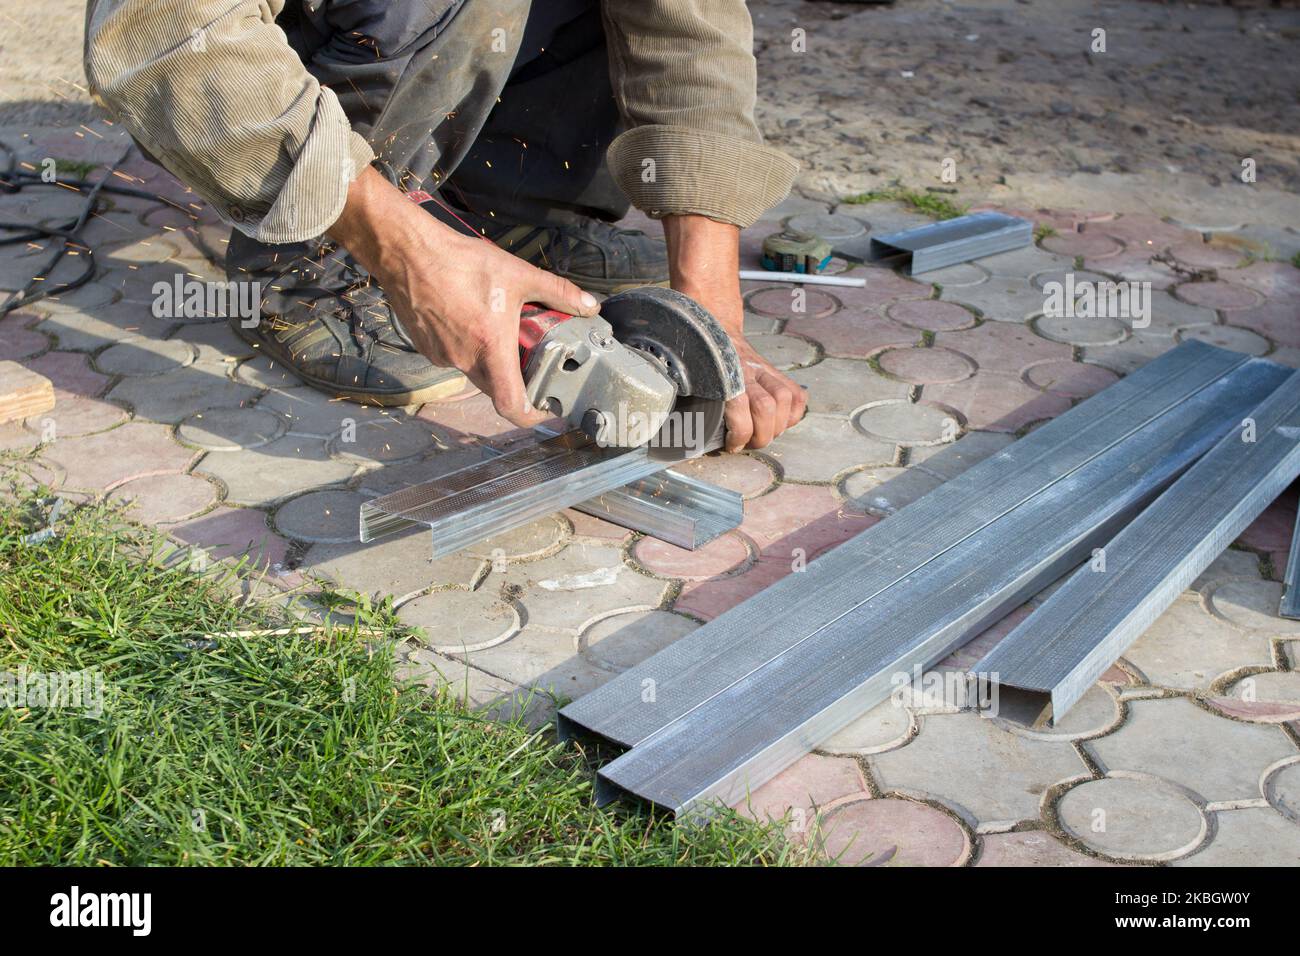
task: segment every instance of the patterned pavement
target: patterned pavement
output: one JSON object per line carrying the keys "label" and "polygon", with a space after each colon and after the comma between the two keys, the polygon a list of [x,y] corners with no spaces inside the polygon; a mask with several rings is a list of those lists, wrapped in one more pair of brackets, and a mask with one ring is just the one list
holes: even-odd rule
{"label": "patterned pavement", "polygon": [[[52,413],[0,427],[0,475],[51,485],[73,500],[103,497],[129,505],[131,515],[214,559],[247,554],[262,573],[249,589],[286,596],[301,615],[317,614],[322,587],[392,598],[402,619],[423,629],[423,644],[405,649],[409,671],[450,686],[474,705],[508,707],[528,698],[532,719],[544,720],[556,700],[579,696],[790,572],[796,554],[810,560],[1181,341],[1192,337],[1300,368],[1300,271],[1291,265],[1300,234],[1246,228],[1203,233],[1151,217],[1065,210],[1010,210],[1038,223],[1037,245],[911,279],[883,268],[855,267],[865,289],[746,285],[747,333],[763,353],[809,389],[809,416],[765,450],[692,462],[682,469],[742,493],[747,503],[742,527],[691,553],[569,510],[431,563],[426,536],[415,532],[364,547],[354,540],[360,501],[481,459],[483,445],[504,446],[523,437],[471,388],[422,407],[381,411],[327,400],[247,348],[218,316],[167,320],[153,316],[154,284],[182,277],[221,282],[225,230],[191,193],[137,158],[125,172],[167,202],[119,197],[85,232],[97,255],[93,283],[0,320],[0,359],[15,359],[54,380],[59,403]],[[815,840],[842,863],[929,865],[1298,864],[1300,856],[1300,625],[1275,616],[1297,503],[1294,489],[1269,510],[1177,601],[1055,729],[1033,733],[920,694],[875,708],[748,798],[741,812],[789,818],[794,837]],[[1112,318],[1045,318],[1045,284],[1066,276],[1150,282],[1152,319],[1144,329]],[[747,255],[781,219],[854,216],[877,233],[928,220],[893,202],[836,208],[793,198],[744,235]],[[77,195],[53,187],[0,196],[0,220],[55,222],[78,212]],[[86,135],[64,131],[22,140],[21,157],[109,155]],[[49,254],[37,243],[0,247],[0,289],[17,288]],[[1032,600],[937,668],[963,668],[1033,607]]]}

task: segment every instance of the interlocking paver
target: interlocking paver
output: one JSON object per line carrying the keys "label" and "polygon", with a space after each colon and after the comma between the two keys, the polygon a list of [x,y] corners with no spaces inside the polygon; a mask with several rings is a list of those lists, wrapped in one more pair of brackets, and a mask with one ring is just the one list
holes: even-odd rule
{"label": "interlocking paver", "polygon": [[957,436],[961,423],[950,409],[929,403],[912,403],[905,401],[882,401],[873,403],[856,414],[854,420],[857,427],[869,437],[884,442],[905,445],[930,445],[950,441]]}
{"label": "interlocking paver", "polygon": [[697,628],[698,623],[679,614],[656,609],[622,612],[609,615],[591,624],[583,630],[579,637],[580,652],[590,662],[613,672],[620,672],[641,662]]}
{"label": "interlocking paver", "polygon": [[943,348],[921,348],[887,350],[880,354],[877,360],[882,370],[906,383],[921,385],[951,383],[964,380],[975,373],[976,367],[973,361],[958,352]]}
{"label": "interlocking paver", "polygon": [[1295,754],[1295,747],[1279,727],[1236,722],[1207,712],[1184,698],[1129,701],[1129,717],[1114,734],[1083,743],[1104,770],[1151,773],[1184,787],[1210,802],[1258,798],[1258,781],[1263,770],[1277,760]]}
{"label": "interlocking paver", "polygon": [[238,364],[233,372],[235,380],[259,389],[285,389],[297,387],[303,384],[297,375],[281,364],[266,356],[259,354]]}
{"label": "interlocking paver", "polygon": [[1025,376],[1029,383],[1045,391],[1075,399],[1086,398],[1114,383],[1119,376],[1109,370],[1099,366],[1075,362],[1052,361],[1033,365],[1026,369]]}
{"label": "interlocking paver", "polygon": [[253,569],[276,568],[284,563],[289,543],[273,533],[268,526],[265,513],[254,509],[219,507],[203,515],[177,524],[167,529],[173,537],[191,546],[204,549],[211,560],[248,558]]}
{"label": "interlocking paver", "polygon": [[889,305],[886,310],[886,315],[898,323],[924,331],[950,331],[973,327],[977,320],[971,312],[954,302],[932,299],[904,300]]}
{"label": "interlocking paver", "polygon": [[1070,258],[1082,256],[1091,259],[1103,260],[1119,255],[1125,248],[1118,240],[1102,234],[1080,233],[1064,233],[1045,237],[1041,243],[1043,249],[1061,256]]}
{"label": "interlocking paver", "polygon": [[638,540],[631,554],[637,563],[650,572],[663,577],[696,580],[707,579],[744,566],[750,560],[750,552],[743,538],[733,532],[725,534],[692,551],[649,537]]}
{"label": "interlocking paver", "polygon": [[942,480],[917,468],[905,468],[889,466],[877,466],[865,468],[848,474],[841,483],[841,490],[847,500],[856,508],[884,517],[920,498],[942,484]]}
{"label": "interlocking paver", "polygon": [[441,653],[464,654],[490,647],[508,640],[518,632],[522,625],[520,604],[506,599],[498,592],[482,588],[474,591],[453,588],[422,595],[402,605],[397,614],[403,622],[421,629],[426,647]]}
{"label": "interlocking paver", "polygon": [[259,407],[240,407],[222,408],[218,407],[195,413],[180,424],[177,433],[181,440],[209,451],[234,451],[262,446],[280,437],[285,431],[285,422],[281,417]]}
{"label": "interlocking paver", "polygon": [[346,481],[357,468],[356,463],[333,459],[327,454],[324,442],[319,439],[288,435],[257,447],[233,452],[209,452],[200,463],[197,470],[221,480],[226,487],[228,500],[234,503],[257,506],[270,504],[299,492]]}
{"label": "interlocking paver", "polygon": [[1061,799],[1056,808],[1059,821],[1065,832],[1095,851],[1123,860],[1150,861],[1170,860],[1185,855],[1203,843],[1208,831],[1206,818],[1196,804],[1184,794],[1166,782],[1144,777],[1112,777],[1085,782],[1070,789]]}
{"label": "interlocking paver", "polygon": [[977,259],[976,263],[994,278],[1029,278],[1039,273],[1067,269],[1073,267],[1073,255],[1061,255],[1034,245],[1030,245],[1022,248]]}
{"label": "interlocking paver", "polygon": [[1240,269],[1220,270],[1218,274],[1219,279],[1238,288],[1249,288],[1261,296],[1294,299],[1300,292],[1300,270],[1288,262],[1256,261]]}
{"label": "interlocking paver", "polygon": [[797,839],[806,838],[813,830],[816,811],[835,801],[856,795],[867,796],[860,772],[853,761],[809,753],[734,805],[740,813],[758,820],[779,820],[790,813],[789,832]]}
{"label": "interlocking paver", "polygon": [[575,698],[594,689],[609,680],[613,672],[590,662],[577,652],[577,635],[569,631],[552,630],[526,626],[507,641],[464,654],[448,653],[453,659],[465,661],[489,674],[566,700]]}
{"label": "interlocking paver", "polygon": [[865,755],[883,752],[904,745],[916,732],[919,724],[910,709],[891,696],[852,721],[839,731],[820,744],[818,749],[832,754],[845,755]]}
{"label": "interlocking paver", "polygon": [[341,436],[345,429],[357,430],[363,424],[384,420],[380,409],[339,400],[307,387],[270,390],[257,403],[257,409],[273,413],[283,418],[286,430],[291,434],[329,439]]}
{"label": "interlocking paver", "polygon": [[809,340],[794,335],[761,333],[748,336],[748,340],[755,350],[776,368],[783,370],[788,370],[810,365],[817,361],[818,353],[816,345]]}
{"label": "interlocking paver", "polygon": [[1122,342],[1114,345],[1089,347],[1082,348],[1082,358],[1084,362],[1097,364],[1121,374],[1128,374],[1172,348],[1175,343],[1170,337],[1156,335],[1148,335],[1142,332],[1133,332]]}
{"label": "interlocking paver", "polygon": [[975,361],[980,369],[1017,374],[1026,366],[1034,363],[1052,360],[1071,360],[1072,352],[1068,345],[1049,341],[1036,335],[1027,326],[1002,323],[986,323],[976,328],[958,331],[944,331],[936,334],[935,344],[959,352]]}
{"label": "interlocking paver", "polygon": [[1196,595],[1181,595],[1134,643],[1124,654],[1124,658],[1141,672],[1149,682],[1155,685],[1183,690],[1208,689],[1215,678],[1237,667],[1248,665],[1269,666],[1271,658],[1268,638],[1238,632],[1205,611]]}
{"label": "interlocking paver", "polygon": [[1179,866],[1294,867],[1300,864],[1300,827],[1288,821],[1270,808],[1242,808],[1215,814],[1216,832],[1207,847],[1174,863]]}
{"label": "interlocking paver", "polygon": [[809,412],[823,414],[846,415],[869,403],[889,399],[907,399],[908,385],[883,376],[861,360],[826,358],[816,363],[790,372],[790,378],[806,388],[807,407]]}
{"label": "interlocking paver", "polygon": [[828,812],[822,822],[822,852],[841,865],[952,866],[965,862],[972,850],[965,830],[943,812],[919,802],[887,798],[858,800],[843,804]]}
{"label": "interlocking paver", "polygon": [[359,509],[366,496],[345,490],[333,489],[308,493],[282,504],[274,514],[274,525],[279,532],[289,538],[307,542],[344,543],[356,541],[358,534]]}
{"label": "interlocking paver", "polygon": [[874,522],[862,514],[847,510],[829,488],[783,484],[770,493],[748,503],[744,519],[739,530],[764,551],[779,543],[783,548],[802,547],[812,558]]}
{"label": "interlocking paver", "polygon": [[89,436],[57,440],[43,453],[44,457],[66,470],[66,486],[73,490],[106,491],[132,478],[184,471],[194,456],[193,452],[176,443],[165,426],[142,423],[127,423],[117,428]]}
{"label": "interlocking paver", "polygon": [[779,286],[760,289],[746,297],[746,308],[758,315],[780,320],[786,319],[817,318],[828,316],[837,311],[840,304],[834,296],[816,288],[784,284]]}
{"label": "interlocking paver", "polygon": [[569,529],[564,519],[557,515],[548,515],[534,521],[475,543],[464,549],[465,553],[502,561],[532,560],[556,551],[568,536]]}
{"label": "interlocking paver", "polygon": [[149,524],[168,524],[195,517],[215,504],[218,496],[217,489],[209,482],[195,475],[168,474],[137,478],[116,486],[110,496],[112,500],[129,504],[127,514],[134,520]]}
{"label": "interlocking paver", "polygon": [[847,310],[842,310],[823,318],[793,318],[786,323],[785,331],[798,334],[818,342],[829,356],[848,358],[867,358],[887,348],[911,346],[921,341],[921,332],[880,316]]}
{"label": "interlocking paver", "polygon": [[229,407],[248,403],[260,393],[257,389],[231,381],[206,368],[191,367],[178,369],[146,378],[126,378],[111,390],[108,397],[129,405],[134,409],[136,417],[174,424],[184,420],[195,412],[214,407]]}
{"label": "interlocking paver", "polygon": [[1263,300],[1262,296],[1248,288],[1219,281],[1185,282],[1174,289],[1174,293],[1185,302],[1213,309],[1226,311],[1247,309],[1260,305]]}
{"label": "interlocking paver", "polygon": [[1272,349],[1272,343],[1267,339],[1247,329],[1229,325],[1215,325],[1213,326],[1199,326],[1179,331],[1178,336],[1179,341],[1198,340],[1217,347],[1252,355],[1261,356],[1265,355]]}
{"label": "interlocking paver", "polygon": [[1116,318],[1100,316],[1076,317],[1064,316],[1039,316],[1030,325],[1037,334],[1052,341],[1081,346],[1096,346],[1118,344],[1128,336],[1128,327]]}
{"label": "interlocking paver", "polygon": [[1248,328],[1266,337],[1278,345],[1295,348],[1300,347],[1300,300],[1272,299],[1256,308],[1231,313],[1231,323],[1239,327]]}
{"label": "interlocking paver", "polygon": [[1042,312],[1046,305],[1046,297],[1043,291],[1032,284],[1028,279],[1012,277],[993,277],[980,285],[951,288],[945,286],[941,294],[942,299],[961,303],[976,309],[985,320],[994,323],[1019,324]]}
{"label": "interlocking paver", "polygon": [[57,392],[90,397],[100,396],[110,380],[109,376],[104,375],[91,368],[87,356],[78,353],[58,351],[51,351],[34,358],[25,359],[22,365],[50,379]]}
{"label": "interlocking paver", "polygon": [[1053,835],[1043,831],[1027,830],[1007,833],[989,834],[982,837],[979,857],[974,865],[978,867],[1012,867],[1035,866],[1068,867],[1102,867],[1116,865],[1081,853],[1070,848]]}
{"label": "interlocking paver", "polygon": [[435,440],[432,429],[425,421],[393,417],[380,418],[358,424],[354,430],[341,431],[327,442],[332,455],[361,462],[385,464],[409,459],[428,453],[434,446]]}
{"label": "interlocking paver", "polygon": [[28,314],[14,313],[0,321],[0,361],[26,359],[49,349],[53,344],[51,338],[42,331],[38,331],[29,327],[38,317]]}
{"label": "interlocking paver", "polygon": [[763,454],[778,464],[786,480],[810,482],[829,482],[843,471],[863,465],[891,464],[896,456],[895,444],[869,438],[857,429],[850,420],[835,416],[809,414],[763,449]]}
{"label": "interlocking paver", "polygon": [[1300,824],[1300,758],[1291,758],[1271,771],[1265,780],[1262,789],[1265,799],[1281,814],[1294,823]]}
{"label": "interlocking paver", "polygon": [[981,371],[971,378],[957,383],[926,386],[922,398],[955,410],[968,428],[995,431],[1016,432],[1034,422],[1050,418],[1069,409],[1072,402],[1063,395],[1040,392],[1015,375]]}
{"label": "interlocking paver", "polygon": [[1207,590],[1207,604],[1215,615],[1237,628],[1248,633],[1282,636],[1300,636],[1300,622],[1280,617],[1277,612],[1283,589],[1280,583],[1257,579],[1228,579]]}
{"label": "interlocking paver", "polygon": [[93,363],[100,371],[113,375],[138,376],[152,376],[190,365],[194,362],[197,356],[195,351],[183,341],[154,339],[137,336],[133,336],[122,340],[97,355]]}
{"label": "interlocking paver", "polygon": [[733,491],[748,499],[758,495],[769,489],[776,479],[772,469],[758,457],[741,454],[719,454],[706,455],[674,466],[672,470],[687,476],[710,482]]}
{"label": "interlocking paver", "polygon": [[130,417],[128,412],[118,405],[99,399],[56,392],[56,404],[53,410],[25,419],[25,427],[44,441],[53,441],[87,435],[106,430],[126,421]]}
{"label": "interlocking paver", "polygon": [[443,587],[451,585],[469,589],[486,570],[487,560],[460,552],[430,561],[431,545],[427,532],[412,531],[365,544],[354,540],[339,544],[313,544],[302,561],[301,570],[308,576],[327,579],[341,587],[395,597],[399,599],[436,586]]}
{"label": "interlocking paver", "polygon": [[878,784],[885,791],[897,789],[938,799],[961,814],[974,826],[1012,823],[1036,817],[1041,797],[1055,782],[1084,773],[1086,768],[1069,743],[1026,738],[1009,733],[994,722],[970,712],[922,717],[919,734],[904,747],[867,757]]}
{"label": "interlocking paver", "polygon": [[976,464],[1000,451],[1015,439],[1004,433],[972,430],[966,433],[954,443],[936,446],[910,448],[908,452],[908,461],[921,469],[945,480],[949,480]]}

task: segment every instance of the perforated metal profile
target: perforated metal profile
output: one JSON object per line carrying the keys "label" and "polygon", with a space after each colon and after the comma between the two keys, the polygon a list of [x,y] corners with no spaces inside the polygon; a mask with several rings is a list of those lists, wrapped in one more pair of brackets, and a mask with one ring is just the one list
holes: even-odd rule
{"label": "perforated metal profile", "polygon": [[1103,672],[1300,473],[1300,371],[1284,379],[1272,394],[1245,416],[1255,430],[1250,436],[1240,424],[1142,514],[1107,544],[1102,568],[1082,567],[1052,596],[973,667],[982,674],[995,675],[1000,686],[1009,690],[1032,723],[1044,723],[1062,717]]}
{"label": "perforated metal profile", "polygon": [[1292,619],[1300,619],[1300,515],[1298,515],[1293,533],[1290,553],[1284,575],[1285,590],[1280,604],[1279,615]]}

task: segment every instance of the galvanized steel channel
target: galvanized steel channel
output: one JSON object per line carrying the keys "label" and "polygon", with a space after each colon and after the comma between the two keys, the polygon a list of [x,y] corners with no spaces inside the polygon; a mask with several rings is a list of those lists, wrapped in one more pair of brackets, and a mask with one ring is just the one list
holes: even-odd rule
{"label": "galvanized steel channel", "polygon": [[[715,799],[736,800],[887,694],[890,674],[935,660],[1073,565],[1128,518],[1268,390],[1259,383],[1275,372],[1270,364],[1189,342],[862,534],[569,706],[560,715],[561,735],[590,732],[633,749],[600,771],[599,788],[603,800],[628,791],[684,814],[700,812]],[[989,553],[1007,556],[990,566]],[[1131,467],[1147,476],[1136,481]]]}
{"label": "galvanized steel channel", "polygon": [[1035,726],[1063,716],[1097,679],[1212,561],[1300,474],[1300,371],[1291,374],[1245,419],[1253,423],[1254,441],[1247,441],[1243,421],[1104,548],[1104,571],[1085,566],[1075,573],[1050,598],[972,668],[998,680],[1000,709],[1007,715]]}
{"label": "galvanized steel channel", "polygon": [[900,255],[908,257],[906,267],[909,274],[915,275],[1030,245],[1033,239],[1033,224],[1027,220],[994,212],[984,212],[968,215],[871,238],[870,247],[872,259],[890,258]]}
{"label": "galvanized steel channel", "polygon": [[1279,614],[1290,619],[1300,619],[1300,515],[1298,515],[1293,533],[1290,553],[1284,575],[1285,590],[1280,605]]}

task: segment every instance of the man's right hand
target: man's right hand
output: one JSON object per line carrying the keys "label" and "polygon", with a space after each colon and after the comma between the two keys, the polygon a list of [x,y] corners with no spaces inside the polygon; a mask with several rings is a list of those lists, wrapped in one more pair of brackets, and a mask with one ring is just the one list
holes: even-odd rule
{"label": "man's right hand", "polygon": [[567,280],[537,268],[481,238],[456,233],[415,204],[373,168],[368,167],[351,184],[343,212],[327,234],[342,244],[373,277],[417,348],[435,365],[458,368],[491,399],[498,414],[520,427],[528,427],[550,418],[527,401],[519,360],[519,320],[523,305],[531,301],[568,314],[595,315],[600,306],[594,297]]}

